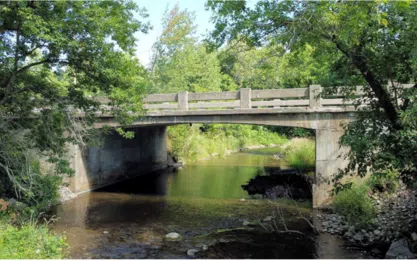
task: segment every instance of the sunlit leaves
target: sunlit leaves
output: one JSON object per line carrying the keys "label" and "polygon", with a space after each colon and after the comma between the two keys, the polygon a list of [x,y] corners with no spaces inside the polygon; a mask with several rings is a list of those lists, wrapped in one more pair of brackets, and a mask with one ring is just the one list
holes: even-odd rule
{"label": "sunlit leaves", "polygon": [[[416,173],[417,162],[413,152],[417,150],[416,135],[416,125],[415,92],[404,90],[397,83],[417,83],[417,46],[415,42],[417,38],[417,3],[412,1],[280,1],[260,0],[251,9],[245,2],[217,1],[207,1],[207,7],[214,11],[213,20],[217,23],[211,39],[216,46],[241,38],[250,44],[261,46],[273,45],[285,46],[287,53],[295,55],[287,61],[283,58],[279,63],[289,77],[292,86],[296,86],[301,79],[319,82],[324,85],[331,86],[339,85],[346,86],[363,85],[367,97],[372,99],[370,108],[358,117],[356,121],[350,124],[342,141],[344,145],[352,147],[348,156],[351,162],[345,171],[354,173],[357,169],[362,176],[371,168],[377,171],[389,165],[401,171],[411,177],[410,173]],[[315,52],[310,57],[306,45],[311,46]],[[292,69],[291,63],[300,65],[299,70]],[[298,62],[296,54],[302,56],[304,62]],[[394,84],[393,88],[388,89],[387,84]]]}
{"label": "sunlit leaves", "polygon": [[224,86],[228,80],[222,76],[220,72],[220,65],[215,53],[208,53],[206,49],[205,45],[198,43],[194,35],[195,26],[193,22],[194,15],[186,11],[180,11],[177,5],[171,10],[167,11],[163,20],[163,33],[159,38],[155,45],[155,56],[153,61],[151,74],[152,86],[151,92],[166,93],[174,93],[186,90],[192,92],[219,91],[222,89],[227,89],[230,87]]}
{"label": "sunlit leaves", "polygon": [[[12,120],[3,120],[0,125],[0,183],[6,184],[0,193],[22,193],[28,196],[36,194],[32,191],[24,189],[27,183],[18,184],[15,179],[5,173],[24,174],[22,170],[28,169],[26,158],[36,150],[38,156],[48,156],[61,164],[55,169],[69,170],[63,166],[68,141],[84,145],[84,137],[90,134],[89,128],[92,123],[94,113],[102,110],[94,96],[108,96],[113,109],[105,112],[111,114],[125,127],[143,113],[141,100],[148,84],[148,74],[133,55],[136,47],[135,32],[146,33],[150,27],[148,23],[138,19],[146,18],[147,14],[132,1],[2,1],[0,7],[0,116],[17,116]],[[81,125],[73,114],[81,110],[87,114]],[[28,180],[33,177],[27,174]]]}

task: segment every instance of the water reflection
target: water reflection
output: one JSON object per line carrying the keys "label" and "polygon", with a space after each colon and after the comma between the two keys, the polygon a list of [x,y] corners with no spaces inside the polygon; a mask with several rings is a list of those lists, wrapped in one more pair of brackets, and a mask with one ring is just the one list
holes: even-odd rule
{"label": "water reflection", "polygon": [[[265,201],[250,200],[242,201],[239,199],[248,195],[240,186],[256,175],[265,174],[265,167],[278,167],[280,162],[272,158],[273,153],[261,151],[257,153],[237,153],[225,159],[214,159],[204,162],[200,165],[191,165],[178,172],[168,171],[155,175],[148,175],[114,185],[95,192],[87,193],[57,207],[54,212],[60,219],[53,225],[56,232],[66,234],[71,247],[70,254],[72,258],[187,258],[187,249],[196,247],[196,243],[214,244],[218,247],[213,258],[237,258],[242,256],[270,258],[290,257],[307,258],[315,257],[312,253],[319,253],[321,258],[326,258],[326,250],[318,251],[315,245],[280,233],[273,242],[269,234],[262,233],[254,237],[251,233],[242,235],[232,232],[227,239],[225,234],[219,234],[212,238],[204,236],[221,229],[242,227],[243,220],[261,220],[270,215],[274,206]],[[356,257],[347,255],[341,247],[339,241],[332,239],[332,257]],[[163,241],[164,234],[175,231],[183,236],[182,242],[173,244]],[[296,218],[286,224],[291,228],[304,230],[305,224]],[[288,207],[285,211],[289,217],[295,216],[298,212]],[[268,241],[268,251],[263,247]],[[231,243],[223,243],[229,239]]]}
{"label": "water reflection", "polygon": [[225,166],[211,166],[207,165],[203,166],[198,166],[194,165],[183,169],[176,174],[168,176],[168,196],[178,197],[178,196],[198,198],[210,198],[214,199],[219,198],[240,198],[248,196],[247,192],[241,188],[241,184],[245,184],[249,180],[254,177],[263,173],[263,168],[257,167],[247,167],[235,166],[231,167]]}

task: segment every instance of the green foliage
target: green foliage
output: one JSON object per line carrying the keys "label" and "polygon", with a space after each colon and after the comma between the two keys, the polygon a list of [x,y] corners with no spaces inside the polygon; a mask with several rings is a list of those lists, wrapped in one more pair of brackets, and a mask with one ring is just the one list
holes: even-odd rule
{"label": "green foliage", "polygon": [[181,11],[177,4],[172,10],[166,11],[162,22],[163,32],[154,46],[155,52],[151,66],[151,73],[152,87],[148,92],[157,93],[175,93],[183,91],[197,92],[216,91],[233,88],[226,85],[231,83],[220,72],[220,66],[216,54],[207,52],[204,45],[198,43],[195,35],[194,14],[186,11]]}
{"label": "green foliage", "polygon": [[[299,84],[300,79],[328,86],[348,86],[342,90],[348,95],[355,85],[364,85],[366,100],[370,101],[370,106],[346,127],[346,132],[341,141],[343,145],[351,148],[347,156],[351,164],[337,176],[336,181],[345,175],[357,173],[362,177],[369,171],[376,173],[382,172],[386,169],[399,169],[402,177],[411,184],[416,181],[417,171],[417,159],[412,152],[417,150],[417,105],[417,85],[410,89],[404,89],[399,83],[417,83],[417,48],[415,41],[417,34],[417,3],[413,1],[394,2],[390,1],[282,1],[260,0],[253,7],[249,7],[246,2],[214,1],[209,0],[206,5],[213,13],[215,27],[210,41],[217,47],[227,42],[242,40],[248,45],[265,48],[285,46],[286,52],[295,55],[287,62],[281,61],[283,69],[295,78],[289,78],[290,87]],[[298,71],[295,65],[307,69]],[[365,99],[356,102],[359,106]],[[298,62],[298,56],[305,57]]]}
{"label": "green foliage", "polygon": [[[53,201],[56,195],[53,191],[64,175],[68,175],[72,173],[65,155],[68,143],[75,143],[84,146],[93,132],[90,128],[95,119],[95,112],[100,111],[113,115],[124,127],[142,114],[142,98],[148,82],[148,74],[135,57],[135,32],[147,32],[149,25],[136,19],[146,17],[146,13],[130,1],[117,2],[105,1],[76,2],[72,1],[42,1],[38,2],[14,1],[12,2],[0,2],[0,16],[2,20],[0,27],[0,102],[0,115],[3,119],[0,124],[0,195],[16,198],[29,204],[40,204]],[[52,173],[43,173],[37,164],[40,159],[57,165]],[[107,95],[112,109],[101,106],[94,98],[99,95]],[[83,120],[79,120],[73,112],[81,109],[87,114]],[[122,132],[128,136],[130,132]]]}
{"label": "green foliage", "polygon": [[[248,7],[246,2],[216,1],[208,1],[206,6],[214,12],[215,29],[212,34],[212,43],[218,46],[226,42],[242,39],[250,46],[285,46],[287,52],[308,57],[312,54],[313,60],[305,59],[306,71],[292,71],[292,62],[297,61],[297,55],[286,64],[289,74],[299,75],[294,80],[302,78],[309,79],[314,82],[332,86],[339,85],[348,86],[363,85],[370,107],[353,122],[347,126],[346,132],[341,141],[343,145],[351,147],[348,157],[351,164],[338,176],[336,180],[348,174],[358,173],[363,177],[370,167],[372,172],[378,173],[390,168],[398,169],[410,184],[416,181],[417,159],[412,152],[417,150],[417,124],[416,87],[406,90],[397,83],[417,82],[417,51],[415,41],[417,34],[417,3],[413,1],[394,2],[386,1],[334,1],[304,2],[263,0],[257,2],[253,8]],[[315,67],[318,61],[320,68],[315,71],[311,66]],[[352,89],[347,87],[344,92],[349,93]],[[388,84],[394,85],[387,89]]]}
{"label": "green foliage", "polygon": [[286,139],[282,137],[278,134],[270,131],[262,126],[238,125],[214,124],[209,125],[193,124],[192,126],[186,125],[181,125],[168,127],[169,148],[174,158],[185,163],[191,162],[216,155],[221,156],[225,156],[229,151],[235,151],[253,145],[266,145],[275,144],[279,145],[285,143]]}
{"label": "green foliage", "polygon": [[271,129],[283,135],[284,135],[288,138],[306,138],[315,139],[315,130],[302,128],[296,127],[288,127],[274,126],[269,128]]}
{"label": "green foliage", "polygon": [[280,64],[280,59],[275,54],[277,51],[273,49],[265,47],[256,49],[248,46],[241,42],[238,41],[230,43],[221,50],[218,55],[222,69],[222,73],[231,77],[238,88],[265,89],[280,88],[280,76],[279,72]]}
{"label": "green foliage", "polygon": [[358,186],[354,185],[347,189],[342,191],[335,195],[332,205],[335,211],[340,214],[346,217],[347,221],[351,224],[360,227],[365,227],[373,222],[376,215],[376,210],[371,200],[368,196],[369,187],[366,185],[362,185]]}
{"label": "green foliage", "polygon": [[0,259],[63,259],[68,248],[65,236],[58,236],[51,233],[46,225],[35,225],[34,222],[28,222],[18,227],[13,226],[7,223],[4,219],[0,219]]}
{"label": "green foliage", "polygon": [[396,170],[388,170],[380,172],[374,173],[373,173],[369,179],[368,184],[371,190],[376,191],[383,192],[394,193],[398,190],[400,181],[400,173]]}
{"label": "green foliage", "polygon": [[294,168],[301,169],[310,169],[315,167],[315,144],[314,140],[309,139],[305,138],[292,138],[289,142],[284,144],[281,148],[284,162],[290,166]]}
{"label": "green foliage", "polygon": [[329,79],[332,75],[330,64],[321,58],[317,49],[308,44],[297,50],[290,52],[285,52],[285,49],[279,44],[272,44],[260,47],[253,47],[246,44],[242,39],[238,39],[229,43],[225,47],[221,49],[218,55],[223,73],[230,76],[239,88],[264,89],[289,88],[304,88],[311,84],[316,83],[327,85],[331,80]]}

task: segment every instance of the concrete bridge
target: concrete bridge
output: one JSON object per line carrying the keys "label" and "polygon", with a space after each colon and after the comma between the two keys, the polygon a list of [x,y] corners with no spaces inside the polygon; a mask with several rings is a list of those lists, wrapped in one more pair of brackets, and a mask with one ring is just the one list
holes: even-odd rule
{"label": "concrete bridge", "polygon": [[[71,187],[74,192],[78,193],[116,182],[121,179],[129,176],[129,171],[133,170],[144,173],[167,166],[166,132],[166,126],[180,124],[209,123],[246,124],[298,127],[316,130],[316,165],[315,182],[313,186],[313,207],[319,207],[328,203],[331,186],[328,182],[339,168],[344,168],[348,162],[339,156],[346,152],[346,148],[340,148],[338,141],[343,132],[342,125],[354,119],[358,109],[353,106],[353,101],[344,101],[340,89],[330,95],[324,95],[325,89],[318,85],[313,85],[308,88],[263,90],[240,89],[240,91],[196,93],[183,92],[175,94],[156,94],[148,95],[144,100],[144,106],[147,111],[146,115],[134,122],[131,127],[135,133],[135,138],[131,140],[124,139],[116,134],[109,135],[102,147],[89,148],[85,152],[74,146],[73,166],[76,172],[71,182]],[[95,127],[100,128],[104,126],[118,126],[117,122],[110,116],[102,115]],[[362,87],[357,87],[353,93],[358,99],[363,93]],[[106,103],[106,98],[99,98],[101,102]]]}

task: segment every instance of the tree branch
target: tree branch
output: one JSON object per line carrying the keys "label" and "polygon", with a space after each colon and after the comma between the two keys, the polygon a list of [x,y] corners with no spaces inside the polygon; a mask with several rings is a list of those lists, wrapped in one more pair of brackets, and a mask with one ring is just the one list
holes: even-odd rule
{"label": "tree branch", "polygon": [[383,87],[382,83],[378,80],[370,69],[363,56],[360,55],[360,52],[363,47],[363,43],[361,43],[354,53],[350,52],[344,48],[340,42],[336,38],[333,34],[332,41],[336,46],[346,57],[350,59],[353,64],[358,68],[362,75],[373,91],[378,100],[378,104],[381,106],[389,120],[395,129],[402,129],[402,127],[398,120],[399,117],[394,105],[391,100],[389,94]]}
{"label": "tree branch", "polygon": [[16,71],[16,74],[18,74],[25,71],[30,68],[41,64],[48,63],[52,62],[53,61],[48,58],[44,60],[43,60],[33,63],[27,65],[21,68]]}
{"label": "tree branch", "polygon": [[[408,97],[406,100],[405,98],[403,105],[402,104],[401,109],[402,111],[406,111],[409,105],[410,101],[410,100]],[[416,84],[411,88],[416,89],[417,89],[417,84]]]}

